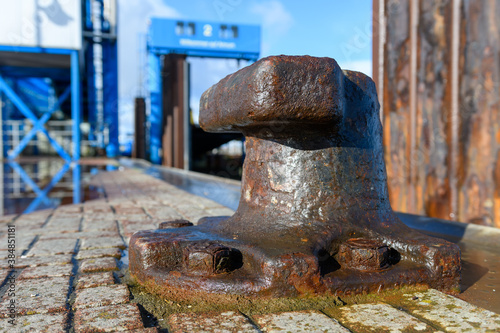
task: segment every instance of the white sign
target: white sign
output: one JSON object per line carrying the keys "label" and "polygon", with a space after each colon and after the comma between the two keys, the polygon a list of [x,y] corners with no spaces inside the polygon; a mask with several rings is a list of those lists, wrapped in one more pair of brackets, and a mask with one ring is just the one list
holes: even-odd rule
{"label": "white sign", "polygon": [[215,41],[195,40],[180,38],[179,42],[181,46],[192,47],[214,48],[215,49],[233,49],[236,47],[236,43],[233,42]]}
{"label": "white sign", "polygon": [[73,49],[80,49],[82,44],[81,19],[81,2],[77,0],[0,0],[0,45],[52,48]]}

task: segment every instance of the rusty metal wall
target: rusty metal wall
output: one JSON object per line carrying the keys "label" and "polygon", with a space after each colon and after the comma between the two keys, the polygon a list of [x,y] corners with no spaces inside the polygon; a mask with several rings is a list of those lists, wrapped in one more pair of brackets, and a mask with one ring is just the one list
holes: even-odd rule
{"label": "rusty metal wall", "polygon": [[391,202],[395,210],[440,218],[500,227],[500,15],[500,0],[373,0],[373,75],[381,102],[381,118],[384,125],[384,141]]}

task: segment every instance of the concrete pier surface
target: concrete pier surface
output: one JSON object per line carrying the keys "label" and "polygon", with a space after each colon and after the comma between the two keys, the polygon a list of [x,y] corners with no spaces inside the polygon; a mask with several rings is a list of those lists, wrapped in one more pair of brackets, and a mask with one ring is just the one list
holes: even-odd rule
{"label": "concrete pier surface", "polygon": [[[232,305],[210,304],[194,304],[159,298],[141,289],[128,275],[128,241],[134,232],[145,229],[156,229],[161,222],[177,219],[185,219],[194,223],[204,216],[232,215],[233,210],[207,198],[183,190],[181,181],[175,186],[145,173],[130,163],[118,171],[97,173],[87,184],[97,198],[80,204],[60,206],[55,209],[39,211],[29,214],[0,217],[0,332],[308,332],[500,332],[500,310],[493,305],[499,298],[500,257],[494,249],[488,263],[472,262],[463,269],[476,272],[466,276],[465,293],[481,294],[482,283],[489,284],[488,297],[462,297],[467,301],[430,289],[407,288],[397,291],[374,295],[278,300],[243,301]],[[192,174],[194,181],[204,180],[215,189],[237,188],[237,184],[198,174]],[[473,256],[466,256],[465,261],[478,259]],[[183,177],[190,178],[191,174],[184,172]]]}

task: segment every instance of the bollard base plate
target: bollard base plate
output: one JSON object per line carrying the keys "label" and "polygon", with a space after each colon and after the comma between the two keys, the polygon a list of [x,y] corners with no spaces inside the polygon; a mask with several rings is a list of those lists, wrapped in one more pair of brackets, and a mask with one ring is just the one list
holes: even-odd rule
{"label": "bollard base plate", "polygon": [[[228,294],[261,297],[292,297],[304,295],[343,295],[368,293],[412,285],[423,285],[453,294],[459,292],[460,274],[460,252],[455,244],[417,233],[409,234],[407,245],[400,238],[394,241],[382,236],[369,242],[394,244],[388,248],[393,253],[381,263],[380,269],[359,269],[354,265],[345,264],[346,256],[338,251],[346,241],[341,238],[320,249],[298,242],[287,242],[296,246],[284,246],[278,242],[264,242],[260,239],[233,239],[216,227],[227,222],[228,217],[204,218],[196,226],[140,231],[134,234],[130,241],[130,272],[139,284],[146,286],[151,292],[167,295],[177,294],[186,299],[199,297],[204,294]],[[368,262],[376,262],[370,252],[356,251],[357,258],[365,256]]]}

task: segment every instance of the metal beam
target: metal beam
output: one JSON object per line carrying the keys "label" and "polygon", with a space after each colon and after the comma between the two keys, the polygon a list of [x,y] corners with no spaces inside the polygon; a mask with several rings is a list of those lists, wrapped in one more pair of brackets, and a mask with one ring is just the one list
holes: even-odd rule
{"label": "metal beam", "polygon": [[119,139],[118,102],[118,88],[117,84],[118,80],[117,51],[117,42],[105,41],[102,42],[103,78],[103,114],[104,122],[108,127],[108,140],[106,148],[106,155],[109,157],[116,157],[119,153]]}
{"label": "metal beam", "polygon": [[68,55],[75,51],[67,49],[51,48],[34,47],[20,46],[16,46],[0,45],[0,52],[21,52],[32,53],[53,54],[64,54]]}
{"label": "metal beam", "polygon": [[73,161],[78,161],[80,157],[80,133],[81,111],[80,83],[79,60],[79,56],[78,51],[73,51],[71,55],[71,93],[72,97],[71,104],[72,122],[73,120],[72,129],[73,133],[72,137],[73,145]]}
{"label": "metal beam", "polygon": [[78,164],[73,163],[72,177],[73,187],[73,203],[78,203],[82,202],[81,183],[81,166]]}
{"label": "metal beam", "polygon": [[162,156],[161,146],[162,138],[162,84],[160,75],[161,71],[161,64],[159,55],[150,52],[148,55],[148,74],[149,78],[148,82],[150,94],[150,108],[148,117],[150,129],[149,145],[150,149],[149,153],[151,162],[155,164],[161,164]]}
{"label": "metal beam", "polygon": [[72,162],[73,170],[73,203],[81,203],[80,177],[80,167],[78,164],[80,157],[80,145],[81,137],[80,133],[81,111],[81,100],[79,62],[79,55],[78,51],[73,51],[71,54],[71,86],[72,98],[71,102],[72,116],[72,126],[73,156],[73,164]]}
{"label": "metal beam", "polygon": [[3,128],[4,124],[3,105],[3,100],[2,93],[0,90],[0,160],[2,160],[3,162],[4,156],[4,147]]}
{"label": "metal beam", "polygon": [[135,101],[134,111],[135,115],[134,128],[135,126],[134,137],[134,143],[133,150],[132,154],[133,158],[146,159],[146,144],[145,139],[146,135],[146,131],[145,127],[146,123],[145,102],[144,98],[136,98]]}

